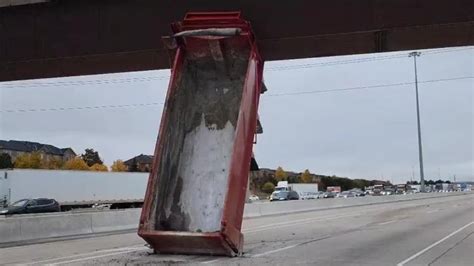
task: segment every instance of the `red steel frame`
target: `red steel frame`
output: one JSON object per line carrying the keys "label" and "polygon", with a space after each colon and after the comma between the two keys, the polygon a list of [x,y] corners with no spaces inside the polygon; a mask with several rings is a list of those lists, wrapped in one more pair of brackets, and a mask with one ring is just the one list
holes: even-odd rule
{"label": "red steel frame", "polygon": [[[252,149],[257,122],[257,113],[262,82],[263,67],[264,63],[257,48],[256,40],[249,23],[241,18],[241,12],[193,13],[186,14],[184,21],[171,25],[174,33],[190,30],[216,28],[239,28],[241,31],[239,35],[231,38],[244,38],[250,50],[248,66],[243,88],[242,97],[233,146],[233,152],[230,163],[228,188],[224,204],[220,231],[210,233],[163,231],[158,231],[153,228],[150,220],[154,197],[160,177],[157,176],[161,153],[165,139],[159,137],[155,149],[153,167],[149,179],[143,207],[140,219],[138,234],[150,244],[156,252],[167,253],[202,254],[235,256],[242,253],[243,245],[243,236],[241,230]],[[170,51],[173,62],[173,67],[166,100],[162,116],[159,135],[162,135],[169,122],[167,117],[169,100],[176,87],[176,83],[182,70],[184,59],[186,55],[185,45],[178,37],[176,52]],[[187,42],[192,41],[192,37],[188,37]]]}

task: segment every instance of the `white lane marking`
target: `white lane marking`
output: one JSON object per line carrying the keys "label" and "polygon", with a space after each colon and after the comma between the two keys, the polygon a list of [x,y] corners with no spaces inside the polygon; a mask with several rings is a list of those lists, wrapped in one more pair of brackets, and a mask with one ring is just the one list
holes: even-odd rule
{"label": "white lane marking", "polygon": [[317,221],[325,221],[354,216],[352,215],[347,215],[345,216],[338,216],[326,218],[316,218],[310,219],[298,220],[291,222],[272,224],[267,225],[269,226],[260,227],[255,229],[251,229],[247,231],[243,231],[244,234],[247,234],[260,232],[270,230],[297,225],[301,225],[311,223]]}
{"label": "white lane marking", "polygon": [[439,240],[422,250],[413,255],[408,258],[397,264],[397,266],[402,266],[421,255],[430,249],[436,246],[447,239],[458,233],[464,229],[468,227],[473,224],[474,224],[474,221],[471,222],[465,225],[453,232],[443,238]]}
{"label": "white lane marking", "polygon": [[294,220],[289,222],[285,222],[269,224],[245,230],[241,231],[245,234],[259,232],[267,230],[271,230],[277,228],[296,225],[303,224],[316,221],[330,220],[335,219],[353,216],[359,214],[354,214],[352,215],[342,215],[329,217],[321,218],[322,217],[314,218],[307,218],[298,220]]}
{"label": "white lane marking", "polygon": [[[290,222],[284,222],[264,225],[250,229],[245,230],[242,230],[242,233],[246,234],[255,233],[263,231],[275,229],[288,226],[292,226],[305,224],[317,221],[324,221],[347,217],[358,215],[360,215],[360,213],[355,213],[357,214],[346,215],[342,215],[327,217],[309,218],[297,220],[294,220]],[[201,262],[201,264],[209,264],[217,262],[223,260],[220,258]],[[285,247],[281,249],[277,249],[277,251],[293,248],[295,246],[288,246],[290,247]],[[264,255],[265,255],[273,253],[273,251],[269,252],[265,252]],[[252,256],[253,257],[256,255]]]}
{"label": "white lane marking", "polygon": [[[310,223],[316,221],[324,221],[353,216],[357,216],[362,213],[352,213],[354,214],[342,215],[335,216],[320,218],[322,217],[316,218],[307,218],[298,220],[294,220],[290,222],[285,222],[270,224],[253,228],[252,229],[242,230],[242,233],[246,234],[259,232],[269,230],[290,226],[300,225]],[[251,257],[257,257],[288,249],[296,247],[298,244],[289,246],[259,254],[254,255]],[[201,264],[209,264],[221,261],[224,259],[220,258],[219,259],[215,259],[207,261],[201,262]]]}
{"label": "white lane marking", "polygon": [[427,211],[428,214],[433,213],[440,211],[439,209],[435,209]]}
{"label": "white lane marking", "polygon": [[[241,232],[246,233],[252,233],[274,229],[293,225],[304,224],[309,223],[315,221],[324,221],[341,218],[360,215],[381,209],[383,209],[386,207],[374,207],[358,213],[354,213],[346,215],[334,216],[322,218],[308,218],[294,221],[290,222],[285,222],[265,225],[245,230],[245,229]],[[102,253],[106,252],[123,250],[126,252],[120,252],[116,253],[118,254],[128,253],[136,250],[130,250],[130,248],[136,247],[135,246],[129,247],[114,249],[104,250],[100,250],[88,253],[79,254],[65,257],[54,258],[41,261],[37,261],[23,265],[39,264],[50,261],[54,261],[71,258],[80,257],[86,255]],[[202,262],[200,262],[204,264],[216,262],[222,259],[213,259],[213,260]],[[98,256],[91,256],[93,257],[80,259],[80,261],[91,259],[93,259]],[[103,255],[100,257],[115,255],[115,252],[110,254]],[[405,204],[408,206],[415,206],[418,204]],[[366,207],[364,206],[352,206],[355,207]],[[282,249],[293,248],[291,247],[286,247]],[[58,265],[63,263],[63,262],[55,264]],[[387,223],[380,223],[383,224],[389,224]],[[65,263],[69,262],[64,262]]]}
{"label": "white lane marking", "polygon": [[215,259],[207,261],[201,262],[201,264],[208,264],[216,262],[222,260],[220,257],[219,259]]}
{"label": "white lane marking", "polygon": [[109,253],[100,255],[84,257],[85,258],[74,259],[70,260],[62,261],[55,263],[53,263],[47,264],[52,266],[55,265],[60,265],[77,262],[95,259],[104,257],[118,255],[134,252],[136,251],[148,249],[149,248],[143,247],[141,248],[131,249],[119,252]]}
{"label": "white lane marking", "polygon": [[389,224],[395,222],[397,222],[397,220],[391,220],[377,224],[380,225],[384,225]]}
{"label": "white lane marking", "polygon": [[[328,217],[308,218],[286,222],[270,224],[265,225],[245,230],[241,231],[246,234],[275,229],[289,226],[300,225],[310,223],[316,221],[324,221],[353,216],[361,215],[362,213],[357,213],[344,215],[340,215]],[[141,250],[140,246],[132,246],[128,247],[120,248],[104,250],[100,250],[92,252],[73,255],[64,257],[54,258],[49,259],[41,261],[36,261],[25,265],[42,264],[48,262],[58,261],[68,259],[85,256],[86,255],[94,255],[99,253],[120,251],[131,252],[137,250]],[[213,260],[202,262],[203,264],[214,263],[222,259],[213,259]],[[371,209],[362,212],[365,213],[373,210]],[[81,259],[81,261],[89,259],[86,257]],[[95,258],[97,256],[92,256],[91,259]],[[64,262],[59,262],[58,265],[63,263]],[[139,249],[133,249],[137,247]],[[107,253],[105,256],[109,256]]]}
{"label": "white lane marking", "polygon": [[[290,226],[300,225],[310,223],[316,221],[324,221],[347,217],[360,215],[362,213],[353,213],[355,214],[341,215],[336,216],[321,218],[322,217],[316,218],[307,218],[298,220],[294,220],[290,222],[286,222],[270,224],[242,231],[245,234],[254,233],[269,230]],[[251,256],[252,257],[257,257],[288,249],[296,247],[298,244],[289,246],[274,250]],[[201,262],[201,264],[210,264],[224,260],[220,258],[219,259],[215,259],[207,261]]]}
{"label": "white lane marking", "polygon": [[308,218],[297,220],[293,220],[288,222],[284,222],[269,224],[252,228],[242,230],[242,233],[246,234],[251,233],[259,232],[284,227],[304,224],[316,221],[325,221],[330,220],[355,216],[361,216],[359,215],[370,213],[371,211],[375,211],[381,209],[379,208],[373,208],[360,212],[359,212],[342,215],[339,215],[327,217]]}
{"label": "white lane marking", "polygon": [[255,258],[271,254],[279,252],[285,250],[293,248],[298,246],[300,244],[294,244],[296,245],[292,245],[277,249],[261,253],[256,254],[252,256],[251,257]]}
{"label": "white lane marking", "polygon": [[61,257],[52,258],[39,261],[36,261],[29,263],[22,264],[25,265],[44,264],[44,263],[49,262],[60,260],[68,259],[87,255],[91,255],[101,253],[111,252],[115,252],[127,250],[127,251],[130,250],[138,248],[143,248],[143,245],[138,245],[134,246],[131,246],[119,248],[108,249],[92,251],[93,252],[81,253],[72,255]]}

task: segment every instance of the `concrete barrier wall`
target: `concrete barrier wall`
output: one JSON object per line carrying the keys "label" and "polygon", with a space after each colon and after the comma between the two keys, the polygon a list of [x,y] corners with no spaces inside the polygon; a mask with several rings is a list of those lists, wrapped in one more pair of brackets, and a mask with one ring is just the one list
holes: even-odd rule
{"label": "concrete barrier wall", "polygon": [[[63,237],[128,230],[133,230],[137,228],[139,220],[141,209],[127,209],[125,210],[116,210],[96,212],[40,214],[5,217],[0,217],[0,245],[5,245],[9,243],[41,240],[57,237]],[[246,204],[244,214],[244,219],[249,219],[257,217],[273,215],[338,208],[349,207],[405,201],[437,197],[443,197],[461,195],[467,193],[447,193],[443,194],[435,193],[430,194],[423,194],[388,196],[372,196],[346,199],[342,198],[301,201],[289,201],[269,203],[267,202],[258,202]]]}
{"label": "concrete barrier wall", "polygon": [[77,213],[73,214],[69,213],[30,215],[20,216],[4,217],[0,218],[0,244],[53,238],[101,233],[128,230],[132,230],[137,228],[141,209],[129,209],[123,210],[97,212]]}
{"label": "concrete barrier wall", "polygon": [[108,212],[102,212],[92,214],[91,228],[93,233],[99,233],[124,230],[137,229],[141,212],[141,209],[133,209],[131,210],[120,211]]}
{"label": "concrete barrier wall", "polygon": [[248,204],[245,207],[244,218],[251,218],[263,216],[277,215],[285,213],[292,213],[321,210],[339,208],[362,206],[376,204],[380,204],[392,202],[398,202],[416,200],[439,197],[446,197],[466,194],[467,193],[440,193],[418,194],[401,195],[379,196],[371,196],[352,198],[340,198],[328,199],[288,201],[274,202],[270,204],[269,203],[259,202]]}
{"label": "concrete barrier wall", "polygon": [[6,219],[4,220],[0,220],[0,243],[4,243],[20,241],[21,239],[21,232],[19,223],[16,219],[14,220],[10,220]]}
{"label": "concrete barrier wall", "polygon": [[36,239],[58,237],[66,235],[74,235],[91,234],[91,221],[90,214],[88,215],[73,214],[68,216],[44,216],[36,218],[31,218],[19,219],[20,225],[20,232],[22,240]]}

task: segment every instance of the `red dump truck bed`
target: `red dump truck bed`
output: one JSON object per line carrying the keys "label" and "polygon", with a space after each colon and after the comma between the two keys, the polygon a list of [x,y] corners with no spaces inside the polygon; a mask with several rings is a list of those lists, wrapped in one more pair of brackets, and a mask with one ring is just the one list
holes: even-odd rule
{"label": "red dump truck bed", "polygon": [[240,12],[227,12],[223,13],[188,13],[183,21],[172,25],[174,35],[166,41],[170,51],[170,57],[174,60],[170,82],[161,122],[152,171],[150,176],[139,226],[139,233],[157,252],[174,253],[224,255],[235,255],[242,252],[243,238],[241,227],[254,136],[257,124],[257,111],[262,82],[263,62],[258,52],[254,36],[249,23],[240,18]]}

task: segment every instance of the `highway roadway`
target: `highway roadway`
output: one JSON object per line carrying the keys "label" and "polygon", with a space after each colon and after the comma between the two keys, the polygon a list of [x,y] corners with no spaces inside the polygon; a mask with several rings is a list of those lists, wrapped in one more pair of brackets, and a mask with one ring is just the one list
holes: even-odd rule
{"label": "highway roadway", "polygon": [[245,236],[244,256],[237,258],[154,254],[135,233],[127,233],[67,240],[6,248],[0,249],[0,264],[98,265],[96,264],[131,265],[156,264],[160,265],[179,264],[240,265],[409,265],[474,265],[474,193],[463,195],[361,206],[323,210],[284,215],[244,219],[243,231]]}

